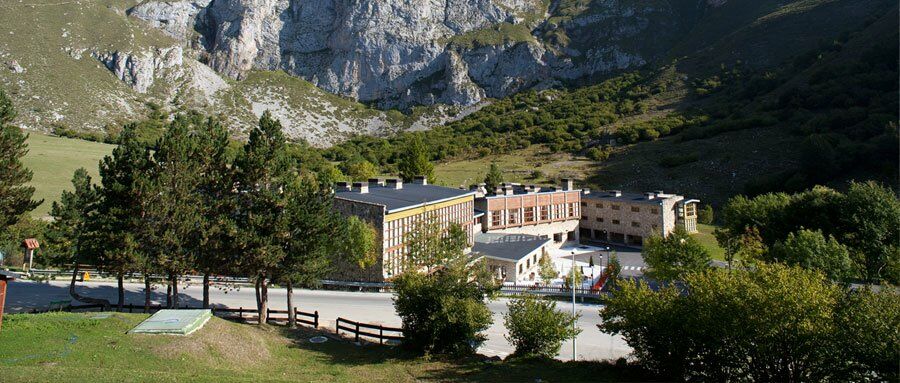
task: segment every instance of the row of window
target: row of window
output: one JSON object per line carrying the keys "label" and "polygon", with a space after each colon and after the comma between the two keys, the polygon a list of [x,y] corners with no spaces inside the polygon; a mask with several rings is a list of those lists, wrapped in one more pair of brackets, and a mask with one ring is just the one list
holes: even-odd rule
{"label": "row of window", "polygon": [[537,212],[539,221],[545,221],[578,217],[580,212],[576,202],[547,205],[542,205],[538,207],[533,207],[518,209],[494,210],[490,211],[490,227],[517,225],[537,222],[535,215]]}
{"label": "row of window", "polygon": [[[630,226],[637,228],[641,227],[641,223],[636,221],[632,221]],[[614,219],[610,222],[615,225],[619,225],[621,224],[620,220],[616,219]],[[602,223],[606,220],[602,217],[597,217],[595,220]],[[581,216],[581,219],[585,221],[589,219],[587,216]],[[654,224],[650,225],[654,229],[658,228],[658,225]]]}
{"label": "row of window", "polygon": [[[621,210],[621,206],[617,204],[610,204],[610,210]],[[631,212],[639,213],[641,210],[639,206],[631,206],[630,208]],[[658,214],[659,211],[657,207],[650,207],[649,210],[651,214]],[[599,209],[605,208],[603,203],[596,203],[595,207]],[[581,202],[581,206],[586,207],[588,206],[588,202]]]}
{"label": "row of window", "polygon": [[424,222],[437,221],[443,228],[452,223],[460,224],[465,228],[469,243],[473,242],[472,223],[472,214],[474,207],[472,202],[466,202],[443,207],[439,209],[429,210],[422,213],[385,222],[383,236],[383,246],[385,250],[384,257],[384,268],[391,275],[396,275],[402,272],[406,250],[405,246],[401,246],[404,242],[407,235],[418,225]]}

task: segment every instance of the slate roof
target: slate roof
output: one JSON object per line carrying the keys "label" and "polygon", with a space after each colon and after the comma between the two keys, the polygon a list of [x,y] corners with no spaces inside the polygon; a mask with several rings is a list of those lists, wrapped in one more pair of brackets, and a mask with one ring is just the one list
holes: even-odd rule
{"label": "slate roof", "polygon": [[473,253],[478,253],[486,257],[491,258],[515,262],[519,260],[548,243],[550,239],[538,237],[533,235],[521,234],[487,233],[477,233],[475,236],[475,243],[472,249]]}
{"label": "slate roof", "polygon": [[440,202],[469,195],[476,194],[471,191],[432,185],[410,184],[404,183],[401,189],[383,186],[369,186],[367,194],[355,191],[341,190],[335,193],[336,198],[385,206],[389,213]]}

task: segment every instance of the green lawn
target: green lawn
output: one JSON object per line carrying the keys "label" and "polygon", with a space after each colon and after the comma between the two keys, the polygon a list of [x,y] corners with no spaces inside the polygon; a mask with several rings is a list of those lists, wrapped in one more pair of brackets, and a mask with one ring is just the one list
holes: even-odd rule
{"label": "green lawn", "polygon": [[716,239],[713,235],[713,231],[718,227],[712,225],[698,224],[698,232],[692,236],[699,241],[710,253],[713,259],[724,261],[725,259],[725,254],[724,249],[720,247]]}
{"label": "green lawn", "polygon": [[113,145],[81,140],[49,136],[32,132],[27,140],[29,152],[24,159],[24,164],[35,173],[31,185],[35,187],[35,199],[44,199],[44,203],[31,213],[36,217],[44,217],[49,213],[52,202],[58,200],[63,190],[71,190],[71,181],[74,171],[80,167],[86,168],[96,183],[98,180],[98,162],[112,151]]}
{"label": "green lawn", "polygon": [[[477,159],[457,161],[436,164],[435,169],[438,184],[452,187],[465,186],[482,182],[492,162],[496,162],[503,173],[504,181],[540,184],[552,184],[559,178],[568,177],[578,179],[586,179],[595,163],[589,160],[573,156],[567,153],[551,153],[545,147],[538,145],[533,146],[505,155],[494,155]],[[543,175],[536,179],[531,177],[533,170],[539,170]]]}
{"label": "green lawn", "polygon": [[347,341],[331,339],[324,344],[312,344],[306,339],[319,333],[307,329],[291,330],[281,327],[238,324],[213,317],[203,328],[188,336],[125,334],[147,316],[142,314],[115,314],[105,319],[91,319],[98,313],[52,313],[48,314],[15,314],[6,316],[0,334],[0,375],[3,381],[16,382],[82,381],[99,382],[152,382],[239,381],[266,382],[270,381],[325,382],[415,382],[422,381],[483,382],[500,381],[507,382],[644,381],[648,379],[631,367],[595,362],[566,363],[553,361],[493,361],[483,358],[419,358],[389,347],[370,344],[357,346]]}

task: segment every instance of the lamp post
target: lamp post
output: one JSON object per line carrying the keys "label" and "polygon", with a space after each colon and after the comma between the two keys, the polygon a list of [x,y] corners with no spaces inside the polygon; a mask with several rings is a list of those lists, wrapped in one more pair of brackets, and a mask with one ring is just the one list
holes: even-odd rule
{"label": "lamp post", "polygon": [[[573,329],[573,333],[577,331],[576,301],[575,292],[575,255],[575,251],[571,251],[572,259],[572,265],[571,269],[572,279],[572,301]],[[577,335],[572,337],[573,343],[573,349],[572,359],[574,362],[577,358]]]}

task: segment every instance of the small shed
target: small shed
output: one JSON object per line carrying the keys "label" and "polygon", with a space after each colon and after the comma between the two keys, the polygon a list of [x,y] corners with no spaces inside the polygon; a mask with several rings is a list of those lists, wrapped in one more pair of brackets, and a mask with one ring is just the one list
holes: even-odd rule
{"label": "small shed", "polygon": [[0,270],[0,328],[2,328],[2,322],[5,303],[6,294],[8,282],[18,278],[18,274],[3,270]]}

